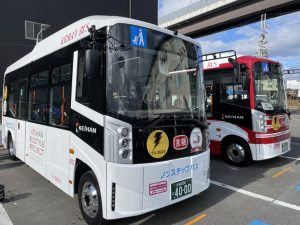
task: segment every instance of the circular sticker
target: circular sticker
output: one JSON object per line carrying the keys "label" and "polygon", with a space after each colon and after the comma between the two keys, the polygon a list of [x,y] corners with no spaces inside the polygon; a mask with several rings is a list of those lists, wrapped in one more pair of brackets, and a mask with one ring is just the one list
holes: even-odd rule
{"label": "circular sticker", "polygon": [[280,125],[279,118],[277,116],[273,116],[275,117],[272,117],[272,126],[273,130],[277,131],[280,127]]}
{"label": "circular sticker", "polygon": [[161,158],[166,155],[167,151],[168,153],[169,145],[169,140],[167,135],[164,131],[160,130],[154,130],[149,136],[147,140],[147,149],[149,154],[154,158]]}
{"label": "circular sticker", "polygon": [[190,138],[191,152],[191,153],[200,151],[202,148],[202,133],[200,128],[194,128],[191,133]]}

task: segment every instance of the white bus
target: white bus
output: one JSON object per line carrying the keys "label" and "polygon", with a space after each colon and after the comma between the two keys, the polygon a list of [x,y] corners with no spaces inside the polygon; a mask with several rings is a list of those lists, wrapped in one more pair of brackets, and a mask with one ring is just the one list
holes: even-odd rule
{"label": "white bus", "polygon": [[4,79],[3,126],[3,139],[11,157],[20,159],[70,196],[78,195],[79,206],[83,216],[88,224],[101,224],[107,220],[139,215],[184,200],[205,190],[209,185],[209,152],[206,121],[204,87],[201,60],[201,49],[198,43],[194,40],[150,24],[126,18],[103,16],[91,16],[83,19],[55,33],[37,44],[31,52],[7,68]]}

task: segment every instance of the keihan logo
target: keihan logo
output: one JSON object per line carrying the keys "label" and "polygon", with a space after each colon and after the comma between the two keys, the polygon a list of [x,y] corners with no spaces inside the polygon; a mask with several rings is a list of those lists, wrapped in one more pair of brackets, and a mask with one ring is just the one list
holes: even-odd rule
{"label": "keihan logo", "polygon": [[97,129],[92,127],[84,126],[80,126],[79,122],[76,122],[76,133],[79,133],[79,131],[91,133],[95,134],[97,133]]}
{"label": "keihan logo", "polygon": [[240,120],[244,119],[244,116],[234,115],[230,115],[222,114],[222,118],[223,120],[226,119],[239,119]]}

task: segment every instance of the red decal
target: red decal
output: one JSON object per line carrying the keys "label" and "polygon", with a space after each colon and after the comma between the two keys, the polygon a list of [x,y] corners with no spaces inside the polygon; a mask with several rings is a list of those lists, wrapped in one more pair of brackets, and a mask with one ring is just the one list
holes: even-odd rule
{"label": "red decal", "polygon": [[186,135],[177,135],[179,136],[175,136],[173,139],[173,148],[176,150],[182,150],[187,148],[188,146],[188,139]]}
{"label": "red decal", "polygon": [[87,32],[88,32],[89,24],[88,22],[87,24],[85,24],[76,29],[69,33],[65,35],[61,38],[61,45],[62,45],[70,41],[71,41],[81,35]]}
{"label": "red decal", "polygon": [[160,181],[162,182],[154,183],[150,184],[149,187],[149,193],[150,195],[154,195],[162,193],[167,191],[167,181]]}

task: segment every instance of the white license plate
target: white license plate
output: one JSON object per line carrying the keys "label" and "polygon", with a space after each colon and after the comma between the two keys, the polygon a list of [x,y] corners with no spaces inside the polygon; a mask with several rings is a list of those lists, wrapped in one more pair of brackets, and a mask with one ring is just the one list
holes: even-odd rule
{"label": "white license plate", "polygon": [[285,142],[281,144],[282,153],[283,152],[289,151],[288,150],[288,142]]}
{"label": "white license plate", "polygon": [[184,180],[174,183],[171,184],[171,200],[173,200],[177,199],[181,197],[189,194],[192,193],[192,179],[190,178],[185,180]]}

